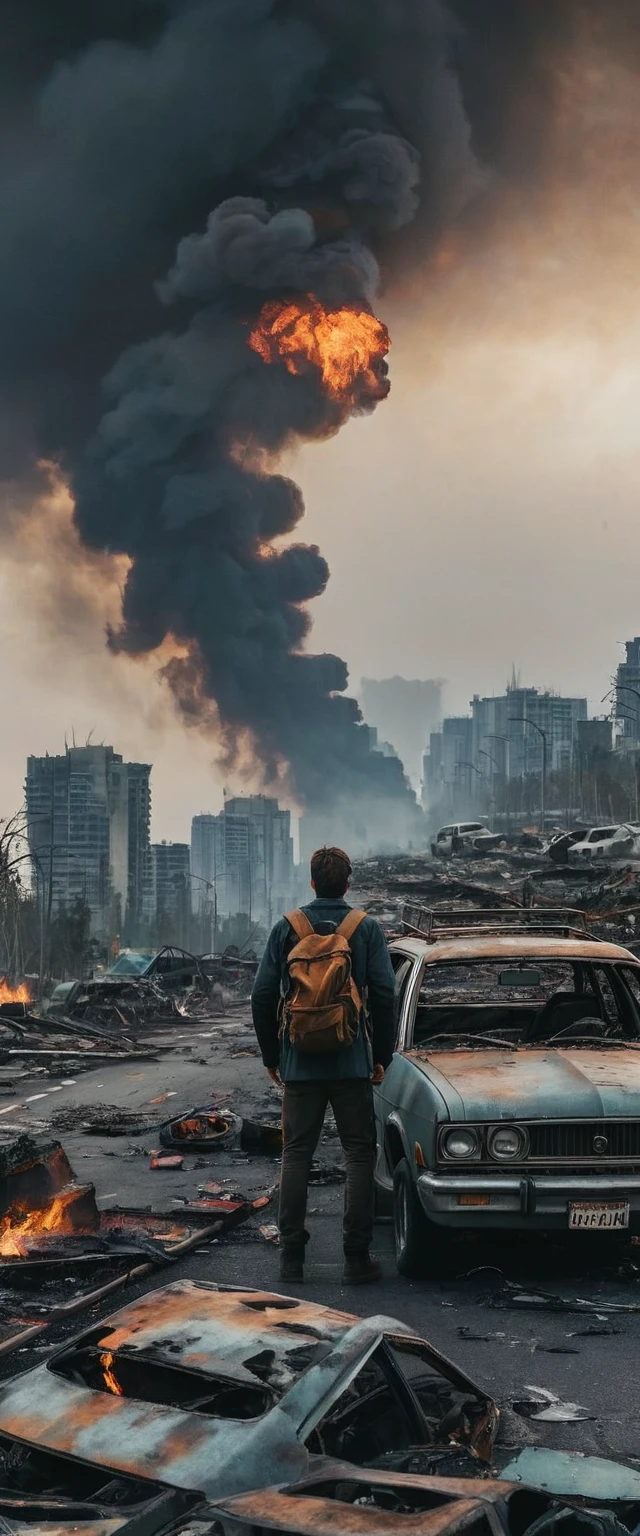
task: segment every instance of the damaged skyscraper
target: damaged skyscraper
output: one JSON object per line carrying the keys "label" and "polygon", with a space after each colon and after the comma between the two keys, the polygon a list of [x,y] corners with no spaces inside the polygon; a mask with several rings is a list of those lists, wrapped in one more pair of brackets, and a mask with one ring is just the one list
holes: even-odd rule
{"label": "damaged skyscraper", "polygon": [[150,845],[150,764],[125,763],[111,746],[68,747],[63,755],[28,758],[25,788],[29,844],[32,862],[34,888],[48,918],[82,900],[90,909],[92,935],[104,942],[119,936],[124,944],[142,942],[152,915],[152,891]]}
{"label": "damaged skyscraper", "polygon": [[268,925],[292,904],[294,889],[294,864],[290,812],[280,808],[277,800],[263,796],[228,798],[220,815],[197,815],[192,822],[191,862],[193,911],[201,914],[212,905],[217,915],[230,916],[243,913],[259,924]]}

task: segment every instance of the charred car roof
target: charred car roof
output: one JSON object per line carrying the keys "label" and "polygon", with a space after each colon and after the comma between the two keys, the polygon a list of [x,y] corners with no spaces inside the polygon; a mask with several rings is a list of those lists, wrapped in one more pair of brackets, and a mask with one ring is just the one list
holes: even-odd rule
{"label": "charred car roof", "polygon": [[[414,1437],[413,1443],[434,1443],[434,1430],[454,1400],[464,1404],[464,1423],[473,1425],[467,1440],[473,1454],[488,1458],[497,1423],[496,1408],[470,1379],[402,1324],[385,1317],[360,1318],[321,1306],[259,1291],[227,1289],[185,1280],[147,1294],[61,1350],[45,1364],[11,1381],[0,1392],[0,1435],[138,1478],[218,1498],[275,1482],[290,1482],[306,1475],[311,1454],[324,1450],[333,1433],[324,1430],[338,1401],[340,1426],[348,1416],[368,1449],[373,1425],[397,1404]],[[413,1352],[438,1384],[424,1404],[403,1373],[403,1355]],[[369,1417],[363,1433],[357,1419],[364,1403]]]}
{"label": "charred car roof", "polygon": [[542,934],[531,935],[520,931],[502,935],[483,936],[471,931],[464,936],[438,939],[434,942],[416,938],[393,939],[393,947],[417,959],[424,959],[429,963],[483,961],[516,957],[525,958],[592,961],[597,962],[607,961],[626,962],[637,965],[637,957],[621,946],[587,937],[583,939],[555,937]]}

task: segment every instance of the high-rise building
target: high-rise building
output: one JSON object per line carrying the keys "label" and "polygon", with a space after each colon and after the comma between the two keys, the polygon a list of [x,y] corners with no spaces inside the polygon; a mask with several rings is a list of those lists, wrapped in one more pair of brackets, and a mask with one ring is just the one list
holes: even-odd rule
{"label": "high-rise building", "polygon": [[191,882],[190,849],[188,844],[163,841],[151,846],[156,935],[159,942],[179,944],[186,947],[188,943],[191,908]]}
{"label": "high-rise building", "polygon": [[490,778],[495,773],[514,778],[537,774],[541,771],[544,736],[546,745],[548,771],[569,770],[573,763],[577,738],[578,723],[588,718],[587,698],[567,697],[547,691],[542,693],[535,688],[521,688],[515,679],[504,695],[485,698],[474,697],[471,704],[473,727],[472,760],[482,774]]}
{"label": "high-rise building", "polygon": [[28,758],[25,790],[28,832],[35,891],[48,917],[81,899],[90,909],[92,935],[104,941],[119,935],[125,943],[141,942],[151,915],[150,806],[150,765],[125,763],[111,746],[68,747],[63,755]]}
{"label": "high-rise building", "polygon": [[423,760],[423,798],[426,809],[441,803],[460,808],[465,801],[471,804],[475,798],[474,771],[472,764],[472,716],[445,717],[440,731],[431,733],[429,741],[429,750]]}
{"label": "high-rise building", "polygon": [[618,665],[616,681],[616,713],[622,727],[623,735],[626,741],[640,743],[640,636],[626,642],[626,660]]}
{"label": "high-rise building", "polygon": [[419,783],[423,755],[427,746],[430,733],[435,730],[442,713],[441,702],[442,684],[433,680],[408,679],[396,676],[391,678],[379,680],[363,678],[361,684],[362,705],[365,719],[368,724],[375,726],[382,741],[391,743],[402,763],[406,774],[415,787]]}
{"label": "high-rise building", "polygon": [[579,767],[589,767],[597,760],[601,760],[613,751],[613,723],[611,719],[606,717],[578,721],[576,743],[576,759]]}
{"label": "high-rise building", "polygon": [[290,813],[280,808],[276,799],[259,796],[228,798],[219,816],[203,815],[194,817],[192,824],[192,909],[201,914],[214,902],[216,914],[228,916],[244,913],[260,924],[270,924],[291,902],[294,884],[293,841],[291,836]]}

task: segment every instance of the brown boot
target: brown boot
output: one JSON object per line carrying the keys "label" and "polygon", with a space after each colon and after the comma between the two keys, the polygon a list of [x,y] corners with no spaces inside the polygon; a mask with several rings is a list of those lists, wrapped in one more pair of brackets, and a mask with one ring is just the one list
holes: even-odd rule
{"label": "brown boot", "polygon": [[343,1282],[347,1284],[363,1284],[375,1282],[382,1278],[382,1268],[380,1262],[373,1256],[368,1253],[349,1256],[345,1256],[343,1275]]}

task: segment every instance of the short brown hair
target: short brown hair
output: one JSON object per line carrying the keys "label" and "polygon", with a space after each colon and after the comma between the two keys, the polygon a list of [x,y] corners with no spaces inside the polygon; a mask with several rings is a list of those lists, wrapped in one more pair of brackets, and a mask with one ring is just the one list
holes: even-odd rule
{"label": "short brown hair", "polygon": [[339,847],[324,847],[313,852],[310,863],[311,877],[318,896],[330,898],[344,896],[352,871],[352,866],[348,855]]}

